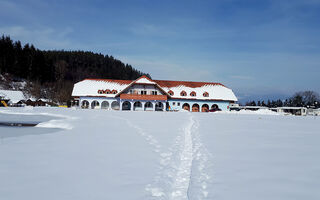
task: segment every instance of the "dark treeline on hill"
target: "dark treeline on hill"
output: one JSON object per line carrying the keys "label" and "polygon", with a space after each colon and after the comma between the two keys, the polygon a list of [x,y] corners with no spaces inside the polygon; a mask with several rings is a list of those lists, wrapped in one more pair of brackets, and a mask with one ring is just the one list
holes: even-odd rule
{"label": "dark treeline on hill", "polygon": [[313,91],[302,91],[304,92],[299,92],[295,93],[292,97],[285,100],[286,101],[279,100],[281,99],[274,101],[273,99],[272,101],[268,100],[267,102],[263,101],[251,101],[246,103],[246,106],[262,106],[271,108],[287,106],[285,107],[308,107],[319,108],[320,106],[320,99],[319,94]]}
{"label": "dark treeline on hill", "polygon": [[37,97],[47,98],[61,102],[70,101],[72,88],[74,83],[86,78],[95,78],[118,79],[133,80],[142,75],[150,76],[149,74],[145,74],[133,68],[131,65],[125,64],[111,56],[82,51],[65,51],[61,50],[49,51],[45,51],[37,49],[32,45],[27,44],[22,46],[20,41],[13,42],[9,36],[2,36],[0,40],[0,74],[8,74],[12,76],[14,80],[25,79],[29,84],[29,92],[33,95]]}

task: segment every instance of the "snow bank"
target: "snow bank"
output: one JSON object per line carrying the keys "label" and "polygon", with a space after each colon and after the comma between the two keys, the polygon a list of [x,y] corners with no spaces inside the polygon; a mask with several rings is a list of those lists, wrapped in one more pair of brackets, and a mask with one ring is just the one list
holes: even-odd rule
{"label": "snow bank", "polygon": [[247,110],[233,111],[222,111],[214,112],[218,114],[218,113],[223,114],[238,114],[242,115],[240,114],[253,115],[283,115],[283,113],[279,113],[272,111],[268,109],[260,109],[256,111]]}

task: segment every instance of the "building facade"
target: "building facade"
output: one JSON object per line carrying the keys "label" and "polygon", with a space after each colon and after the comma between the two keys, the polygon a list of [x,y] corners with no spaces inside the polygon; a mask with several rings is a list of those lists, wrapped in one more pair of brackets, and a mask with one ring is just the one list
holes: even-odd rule
{"label": "building facade", "polygon": [[222,110],[227,110],[230,104],[236,102],[237,99],[232,90],[219,83],[203,82],[177,81],[153,80],[146,76],[142,76],[134,81],[128,80],[98,79],[86,79],[75,84],[73,89],[72,96],[78,101],[81,108],[116,110],[147,111],[175,111],[186,110],[196,112],[208,112],[209,109],[218,108]]}

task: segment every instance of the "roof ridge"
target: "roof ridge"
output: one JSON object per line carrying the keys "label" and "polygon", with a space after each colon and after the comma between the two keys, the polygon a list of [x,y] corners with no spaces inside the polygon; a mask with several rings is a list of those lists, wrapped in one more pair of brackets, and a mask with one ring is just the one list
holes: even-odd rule
{"label": "roof ridge", "polygon": [[[127,84],[130,84],[135,82],[141,79],[142,78],[146,78],[151,81],[156,83],[161,87],[176,87],[180,85],[183,85],[189,87],[193,87],[193,88],[197,87],[201,87],[207,85],[219,85],[228,88],[228,87],[220,83],[216,82],[210,82],[192,81],[183,81],[165,80],[154,80],[144,75],[144,76],[139,77],[138,79],[132,80],[111,79],[103,79],[87,78],[81,81],[89,80],[94,81],[114,82],[115,82]],[[168,84],[165,84],[166,83]]]}
{"label": "roof ridge", "polygon": [[167,80],[152,80],[154,81],[158,81],[173,82],[183,82],[198,83],[203,83],[216,84],[220,84],[222,83],[214,82],[210,82],[204,81],[206,82],[200,81],[181,81]]}
{"label": "roof ridge", "polygon": [[130,81],[131,82],[135,80],[131,80],[119,79],[106,79],[92,78],[85,78],[84,80],[83,78],[83,82],[85,80],[89,80],[104,81]]}

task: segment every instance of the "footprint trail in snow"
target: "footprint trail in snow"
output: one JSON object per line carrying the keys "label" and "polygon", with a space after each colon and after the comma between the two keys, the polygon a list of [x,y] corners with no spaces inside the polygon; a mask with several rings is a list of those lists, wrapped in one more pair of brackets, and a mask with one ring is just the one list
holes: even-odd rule
{"label": "footprint trail in snow", "polygon": [[189,121],[181,133],[176,137],[175,144],[171,147],[167,153],[160,153],[161,158],[160,163],[162,166],[158,174],[155,178],[154,183],[147,185],[146,189],[151,195],[155,199],[189,200],[190,199],[204,199],[208,196],[207,187],[207,183],[210,178],[205,171],[207,167],[209,153],[206,151],[201,142],[198,131],[198,121],[195,120],[193,115],[189,113]]}

